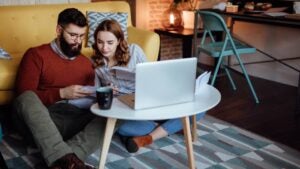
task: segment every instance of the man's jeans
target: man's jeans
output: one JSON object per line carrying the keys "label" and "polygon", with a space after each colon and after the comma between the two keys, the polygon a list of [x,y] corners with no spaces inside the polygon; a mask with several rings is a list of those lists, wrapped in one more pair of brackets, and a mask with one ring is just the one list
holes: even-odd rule
{"label": "man's jeans", "polygon": [[49,167],[56,160],[69,153],[75,153],[80,159],[84,161],[88,155],[89,155],[99,148],[99,145],[102,144],[104,131],[106,123],[106,118],[96,117],[87,110],[83,110],[66,103],[59,103],[52,105],[46,108],[35,93],[31,91],[26,91],[14,100],[15,118],[13,118],[15,124],[18,123],[22,123],[26,124],[24,130],[29,129],[37,146],[40,150]]}

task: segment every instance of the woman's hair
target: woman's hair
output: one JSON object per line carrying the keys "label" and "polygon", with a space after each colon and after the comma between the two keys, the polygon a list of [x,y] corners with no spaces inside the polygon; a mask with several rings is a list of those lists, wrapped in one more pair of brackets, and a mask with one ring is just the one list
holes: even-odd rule
{"label": "woman's hair", "polygon": [[101,53],[97,47],[97,36],[98,32],[102,31],[106,31],[110,32],[115,35],[119,42],[120,42],[116,49],[115,55],[114,57],[117,62],[117,65],[120,66],[126,66],[128,63],[130,58],[129,53],[128,45],[124,37],[124,34],[118,22],[114,20],[105,20],[99,24],[94,33],[94,39],[95,41],[93,45],[92,46],[94,50],[94,54],[92,57],[94,64],[95,67],[102,66],[104,65],[104,60],[108,61],[108,58],[107,58],[101,54]]}

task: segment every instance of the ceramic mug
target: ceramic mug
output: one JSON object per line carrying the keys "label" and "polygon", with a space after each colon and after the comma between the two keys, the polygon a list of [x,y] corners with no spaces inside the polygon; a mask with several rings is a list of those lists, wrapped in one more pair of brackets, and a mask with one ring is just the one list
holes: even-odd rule
{"label": "ceramic mug", "polygon": [[96,89],[96,93],[97,101],[99,108],[99,109],[106,110],[110,109],[112,104],[113,96],[113,89],[110,87],[100,87]]}

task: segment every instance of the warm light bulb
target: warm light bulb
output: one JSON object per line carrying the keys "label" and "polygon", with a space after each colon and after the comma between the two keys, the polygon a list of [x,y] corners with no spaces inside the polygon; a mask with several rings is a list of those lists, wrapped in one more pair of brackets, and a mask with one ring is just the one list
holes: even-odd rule
{"label": "warm light bulb", "polygon": [[172,12],[170,15],[170,24],[173,25],[174,25],[174,19],[175,21],[174,14]]}

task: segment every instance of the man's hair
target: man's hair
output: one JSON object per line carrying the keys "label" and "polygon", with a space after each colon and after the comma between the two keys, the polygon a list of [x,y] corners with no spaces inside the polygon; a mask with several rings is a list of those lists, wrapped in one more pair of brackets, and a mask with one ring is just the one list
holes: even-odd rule
{"label": "man's hair", "polygon": [[78,10],[79,9],[73,8],[68,8],[60,12],[60,13],[58,17],[58,25],[65,26],[69,24],[74,24],[80,27],[84,27],[87,26],[87,20],[83,13]]}

